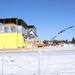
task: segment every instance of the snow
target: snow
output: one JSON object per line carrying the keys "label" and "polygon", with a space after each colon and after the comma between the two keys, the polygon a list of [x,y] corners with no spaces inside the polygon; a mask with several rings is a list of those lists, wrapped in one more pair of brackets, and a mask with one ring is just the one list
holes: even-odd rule
{"label": "snow", "polygon": [[25,51],[21,52],[0,52],[0,75],[75,75],[75,47],[72,46],[68,48],[70,50],[67,50],[67,47],[63,47],[62,49],[62,47],[58,47],[56,50],[55,52],[55,49],[57,47],[51,47],[39,48],[38,51],[29,51],[23,52]]}

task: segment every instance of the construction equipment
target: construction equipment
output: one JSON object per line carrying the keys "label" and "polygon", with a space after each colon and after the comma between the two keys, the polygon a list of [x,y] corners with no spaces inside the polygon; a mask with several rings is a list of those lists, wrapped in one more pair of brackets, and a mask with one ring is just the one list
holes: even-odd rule
{"label": "construction equipment", "polygon": [[75,27],[73,26],[71,26],[67,28],[63,30],[62,30],[53,37],[50,41],[52,41],[60,34],[71,28]]}
{"label": "construction equipment", "polygon": [[45,45],[42,40],[38,37],[38,35],[34,33],[37,37],[37,47],[44,47]]}
{"label": "construction equipment", "polygon": [[[32,30],[31,30],[27,33],[26,38],[34,38],[35,39],[37,47],[44,47],[45,45],[35,32]],[[35,36],[36,37],[34,37],[34,36]]]}

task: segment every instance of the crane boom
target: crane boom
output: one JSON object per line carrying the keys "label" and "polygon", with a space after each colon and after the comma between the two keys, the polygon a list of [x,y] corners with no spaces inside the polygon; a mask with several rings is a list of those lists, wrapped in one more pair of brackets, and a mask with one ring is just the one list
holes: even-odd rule
{"label": "crane boom", "polygon": [[62,30],[54,36],[51,40],[51,41],[55,39],[58,35],[64,32],[69,29],[74,27],[75,26],[71,26],[67,28],[63,30]]}

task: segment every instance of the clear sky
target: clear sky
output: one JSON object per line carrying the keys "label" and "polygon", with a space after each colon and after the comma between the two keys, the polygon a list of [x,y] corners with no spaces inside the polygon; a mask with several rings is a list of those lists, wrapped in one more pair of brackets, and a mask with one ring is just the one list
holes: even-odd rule
{"label": "clear sky", "polygon": [[[0,18],[10,17],[14,17],[21,18],[28,24],[34,24],[37,29],[37,33],[39,37],[43,40],[47,40],[47,39],[49,40],[55,36],[59,31],[69,27],[73,25],[74,27],[75,25],[75,0],[0,0]],[[64,32],[55,38],[55,39],[60,40],[67,40],[65,39],[71,40],[73,36],[74,38],[75,36],[75,29],[73,28],[71,29],[70,29]]]}

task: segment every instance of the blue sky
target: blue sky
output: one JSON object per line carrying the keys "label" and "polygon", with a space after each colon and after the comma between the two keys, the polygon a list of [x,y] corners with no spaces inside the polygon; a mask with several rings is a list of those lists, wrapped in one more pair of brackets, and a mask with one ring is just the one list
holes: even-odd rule
{"label": "blue sky", "polygon": [[[59,31],[69,27],[73,25],[74,27],[75,25],[75,0],[0,0],[0,16],[1,18],[10,17],[14,17],[21,18],[28,24],[34,24],[37,29],[37,33],[39,37],[43,40],[47,40],[47,39],[49,40],[53,38]],[[55,38],[55,39],[60,40],[67,40],[65,39],[71,40],[73,36],[74,38],[75,36],[75,29],[73,28],[71,29],[70,29],[64,32]]]}

